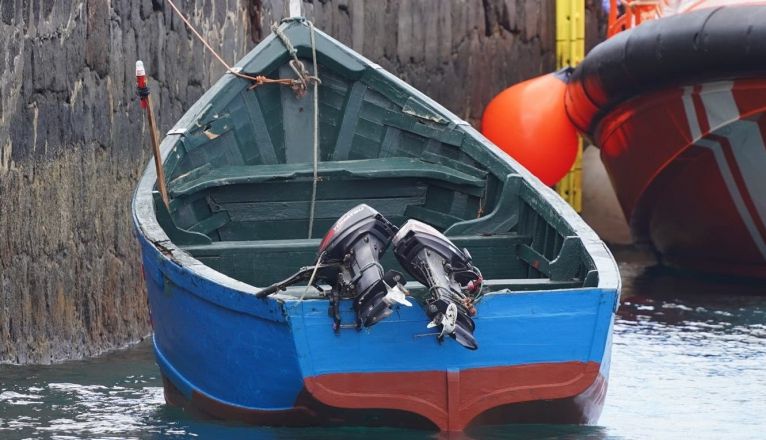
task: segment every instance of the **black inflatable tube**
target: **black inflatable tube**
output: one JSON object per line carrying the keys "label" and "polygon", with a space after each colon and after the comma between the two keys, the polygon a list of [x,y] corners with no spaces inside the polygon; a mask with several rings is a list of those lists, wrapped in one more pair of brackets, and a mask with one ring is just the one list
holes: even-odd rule
{"label": "black inflatable tube", "polygon": [[571,74],[569,87],[581,87],[585,95],[598,110],[588,121],[572,121],[591,136],[602,117],[618,104],[644,93],[685,84],[761,76],[766,73],[766,5],[739,5],[705,9],[646,22],[635,28],[620,33],[594,48]]}

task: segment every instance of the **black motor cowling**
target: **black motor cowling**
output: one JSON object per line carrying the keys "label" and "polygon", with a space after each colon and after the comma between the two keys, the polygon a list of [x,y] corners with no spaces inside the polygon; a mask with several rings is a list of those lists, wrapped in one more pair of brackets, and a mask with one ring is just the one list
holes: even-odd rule
{"label": "black motor cowling", "polygon": [[380,255],[384,252],[398,228],[387,220],[378,212],[366,204],[361,204],[346,213],[332,226],[323,239],[319,249],[320,261],[324,263],[337,263],[340,270],[335,285],[330,311],[337,329],[341,323],[338,308],[340,297],[353,297],[358,327],[367,327],[373,325],[391,314],[393,304],[411,305],[405,298],[405,294],[401,286],[404,282],[402,275],[394,271],[386,273],[379,262]]}
{"label": "black motor cowling", "polygon": [[[429,290],[425,301],[429,328],[438,327],[440,341],[448,335],[467,348],[474,350],[478,347],[474,336],[475,324],[471,318],[476,312],[474,305],[481,293],[483,280],[480,271],[472,265],[472,258],[466,249],[460,250],[447,238],[435,229],[419,221],[410,220],[400,230],[367,204],[360,204],[338,219],[321,241],[316,265],[302,267],[297,273],[256,293],[257,297],[263,298],[304,280],[308,280],[307,292],[310,285],[329,297],[329,313],[333,321],[333,327],[337,332],[342,327],[340,312],[341,299],[352,299],[356,318],[355,328],[372,326],[391,314],[395,304],[412,306],[406,298],[405,282],[401,273],[391,270],[385,272],[378,259],[392,242],[395,255],[402,267]],[[324,283],[331,286],[329,293],[323,290]]]}
{"label": "black motor cowling", "polygon": [[421,283],[429,289],[430,296],[426,301],[427,307],[426,311],[431,321],[428,326],[440,328],[439,340],[448,335],[467,348],[474,350],[479,347],[473,335],[475,325],[470,316],[474,315],[473,295],[481,289],[482,278],[480,272],[472,264],[470,254],[465,250],[461,251],[446,237],[434,228],[416,220],[409,220],[393,238],[393,251],[401,266]]}

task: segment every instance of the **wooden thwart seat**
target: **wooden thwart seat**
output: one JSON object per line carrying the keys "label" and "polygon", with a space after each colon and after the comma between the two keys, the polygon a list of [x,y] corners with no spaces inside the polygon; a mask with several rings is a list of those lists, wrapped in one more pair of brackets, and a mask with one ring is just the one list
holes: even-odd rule
{"label": "wooden thwart seat", "polygon": [[[288,240],[224,241],[184,246],[182,249],[209,266],[237,279],[256,286],[268,285],[288,276],[297,270],[299,265],[310,265],[314,263],[321,239],[292,239]],[[526,266],[517,256],[517,246],[530,243],[531,237],[525,235],[509,234],[500,234],[491,236],[459,236],[450,238],[458,248],[467,248],[472,255],[474,262],[482,271],[486,279],[494,278],[507,279],[526,277]],[[391,250],[385,253],[381,262],[386,267],[401,270]]]}
{"label": "wooden thwart seat", "polygon": [[[228,275],[256,286],[267,285],[284,278],[297,271],[296,260],[307,266],[314,263],[321,239],[300,239],[294,240],[222,241],[203,244],[184,246],[184,250],[196,258],[215,269],[224,271]],[[562,289],[582,287],[582,280],[575,278],[564,279],[547,277],[543,278],[527,278],[524,266],[517,255],[520,248],[526,248],[532,238],[526,235],[510,234],[498,234],[487,236],[460,236],[450,237],[458,248],[467,248],[474,258],[474,262],[483,272],[489,288],[494,292],[508,289],[512,291],[521,291],[545,289]],[[386,267],[401,270],[391,251],[385,253],[381,262]],[[411,281],[406,286],[415,293],[423,288],[419,283]],[[301,293],[306,289],[300,288]]]}
{"label": "wooden thwart seat", "polygon": [[[321,239],[311,239],[266,240],[250,241],[220,241],[207,244],[199,244],[183,246],[181,248],[194,256],[205,256],[220,255],[231,253],[267,251],[284,252],[302,252],[315,253],[321,243]],[[507,248],[521,244],[528,244],[532,238],[526,235],[510,234],[500,234],[487,236],[455,236],[450,238],[458,247]]]}
{"label": "wooden thwart seat", "polygon": [[[412,177],[433,179],[457,185],[464,185],[474,187],[483,187],[487,181],[440,164],[425,162],[418,159],[402,157],[323,162],[318,163],[318,172],[323,179],[344,177],[367,178],[385,178]],[[285,180],[301,178],[309,178],[313,176],[313,163],[289,163],[288,164],[227,166],[216,168],[200,175],[180,176],[170,183],[170,192],[173,197],[188,195],[209,188],[230,185],[255,183],[278,180]]]}

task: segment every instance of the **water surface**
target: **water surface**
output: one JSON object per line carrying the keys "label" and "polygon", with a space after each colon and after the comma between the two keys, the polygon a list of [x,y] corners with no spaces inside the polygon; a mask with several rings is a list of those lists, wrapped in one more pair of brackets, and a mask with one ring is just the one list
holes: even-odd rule
{"label": "water surface", "polygon": [[[633,250],[616,252],[623,278],[623,299],[615,327],[611,376],[605,407],[598,426],[513,425],[476,430],[449,438],[504,439],[543,438],[547,439],[740,438],[766,439],[766,286],[676,274],[652,267],[652,260]],[[91,360],[51,366],[0,366],[0,439],[50,438],[55,439],[97,438],[102,439],[208,438],[287,439],[427,439],[448,438],[435,433],[389,429],[276,429],[231,425],[201,420],[164,404],[160,377],[148,341],[133,348]]]}

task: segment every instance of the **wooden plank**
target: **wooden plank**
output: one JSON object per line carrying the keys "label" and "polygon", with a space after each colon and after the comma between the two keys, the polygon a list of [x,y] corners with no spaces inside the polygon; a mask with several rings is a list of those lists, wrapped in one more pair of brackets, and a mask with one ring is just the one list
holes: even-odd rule
{"label": "wooden plank", "polygon": [[518,246],[518,256],[531,267],[547,276],[550,276],[550,262],[541,254],[530,246],[525,244],[523,244]]}
{"label": "wooden plank", "polygon": [[459,130],[454,127],[439,125],[435,123],[425,123],[413,117],[390,110],[384,120],[384,124],[428,138],[433,138],[443,143],[460,147],[465,137],[465,133]]}
{"label": "wooden plank", "polygon": [[393,110],[398,107],[386,96],[369,87],[365,97],[365,103],[363,107],[363,114],[370,115],[370,113],[381,114],[381,110]]}
{"label": "wooden plank", "polygon": [[174,220],[169,213],[167,208],[163,202],[158,191],[153,191],[152,194],[154,201],[157,221],[172,241],[177,244],[210,244],[211,240],[208,236],[181,228]]}
{"label": "wooden plank", "polygon": [[[302,97],[297,97],[290,87],[280,87],[281,92],[282,112],[284,130],[285,163],[298,163],[311,162],[313,158],[313,87],[310,87]],[[295,75],[291,68],[287,65],[282,65],[280,69],[280,78],[289,78]]]}
{"label": "wooden plank", "polygon": [[[292,240],[304,237],[308,226],[308,219],[300,219],[298,220],[281,220],[250,222],[231,222],[225,225],[218,230],[220,237],[222,241],[249,239],[253,240],[276,239]],[[313,238],[321,238],[337,220],[337,217],[333,218],[321,219],[315,219],[314,231]],[[387,216],[388,220],[395,224],[403,224],[406,219],[402,216]]]}
{"label": "wooden plank", "polygon": [[[373,141],[376,145],[375,152],[377,153],[380,148],[381,141],[385,132],[385,127],[378,122],[362,117],[360,117],[357,122],[357,128],[354,137],[357,138],[361,137]],[[352,149],[356,149],[356,145],[354,144]]]}
{"label": "wooden plank", "polygon": [[527,206],[540,216],[548,224],[555,228],[557,232],[563,236],[576,235],[569,222],[563,218],[550,203],[527,182],[525,180],[519,189],[519,194],[526,203],[527,201]]}
{"label": "wooden plank", "polygon": [[[408,178],[391,178],[378,180],[360,179],[338,180],[321,180],[317,187],[317,200],[344,199],[371,199],[391,197],[418,196],[424,196],[428,187],[426,183],[421,180]],[[210,191],[210,197],[217,203],[253,202],[308,200],[311,195],[311,181],[281,181],[224,187]]]}
{"label": "wooden plank", "polygon": [[519,199],[517,195],[521,177],[514,175],[509,175],[506,179],[502,192],[496,205],[491,212],[479,218],[465,221],[454,225],[444,233],[447,235],[454,235],[492,233],[501,233],[510,231],[517,225],[519,217]]}
{"label": "wooden plank", "polygon": [[285,161],[285,151],[284,147],[285,141],[284,134],[283,113],[281,101],[281,87],[257,87],[254,91],[259,103],[260,108],[268,131],[277,160],[276,163],[280,163]]}
{"label": "wooden plank", "polygon": [[444,117],[425,104],[419,99],[415,97],[410,97],[405,103],[402,109],[403,113],[413,116],[419,119],[437,123],[445,126],[449,121]]}
{"label": "wooden plank", "polygon": [[[312,240],[293,239],[254,241],[214,242],[209,245],[187,246],[183,248],[196,257],[204,258],[211,257],[223,258],[224,262],[217,260],[219,264],[218,269],[243,281],[252,283],[256,278],[260,281],[254,285],[262,285],[266,275],[273,278],[269,283],[285,277],[294,272],[299,266],[313,263],[321,239],[317,238]],[[524,276],[524,265],[515,255],[515,243],[528,241],[528,237],[508,235],[491,237],[459,237],[453,242],[460,248],[468,248],[472,255],[474,262],[482,271],[492,289],[510,288],[514,290],[525,290],[543,286],[557,288],[563,284],[549,284],[547,279],[526,280],[513,278]],[[391,251],[384,253],[381,263],[387,268],[398,270],[402,269]],[[403,217],[391,219],[396,223],[403,222]],[[410,280],[408,287],[417,288],[417,284]],[[297,229],[304,231],[305,222]],[[327,229],[334,220],[327,220]],[[269,274],[262,274],[268,268]],[[245,266],[253,269],[242,270]]]}
{"label": "wooden plank", "polygon": [[218,212],[188,228],[189,231],[202,233],[207,234],[227,224],[230,220],[229,215],[225,212]]}
{"label": "wooden plank", "polygon": [[453,198],[453,202],[448,213],[456,218],[462,220],[466,218],[476,218],[478,211],[467,212],[467,208],[469,196],[466,193],[456,192]]}
{"label": "wooden plank", "polygon": [[386,127],[386,129],[379,154],[379,157],[383,158],[390,157],[397,155],[397,148],[399,144],[399,140],[400,130],[396,128],[392,127]]}
{"label": "wooden plank", "polygon": [[556,280],[566,280],[574,278],[582,265],[584,248],[581,238],[578,236],[567,236],[564,240],[561,248],[555,258],[550,265],[550,278]]}
{"label": "wooden plank", "polygon": [[379,156],[380,144],[381,146],[380,140],[372,140],[358,134],[354,134],[353,143],[354,148],[349,153],[348,159],[355,160],[360,160],[377,158]]}
{"label": "wooden plank", "polygon": [[387,98],[401,108],[411,96],[411,93],[391,79],[392,75],[390,73],[376,69],[367,69],[363,74],[360,80],[370,86],[370,89],[374,90]]}
{"label": "wooden plank", "polygon": [[459,160],[449,158],[430,151],[425,151],[419,157],[424,161],[444,165],[450,167],[467,174],[483,179],[489,174],[487,171],[479,169]]}
{"label": "wooden plank", "polygon": [[[310,201],[299,201],[267,202],[232,203],[221,205],[221,210],[228,212],[231,221],[240,222],[304,219],[309,217]],[[423,204],[425,197],[400,197],[369,200],[363,199],[339,200],[317,200],[315,208],[315,218],[336,218],[364,201],[385,216],[394,215],[402,216],[409,205]]]}
{"label": "wooden plank", "polygon": [[431,225],[440,230],[444,230],[453,224],[465,220],[458,217],[421,206],[413,205],[408,207],[404,213],[405,217],[419,220]]}
{"label": "wooden plank", "polygon": [[333,155],[333,160],[344,160],[348,158],[352,147],[352,143],[361,107],[367,87],[363,82],[355,82],[350,91],[344,108],[344,112]]}
{"label": "wooden plank", "polygon": [[349,80],[336,74],[330,70],[326,69],[320,72],[322,82],[320,86],[320,90],[323,88],[327,89],[335,93],[345,96],[347,91],[349,87]]}
{"label": "wooden plank", "polygon": [[[473,158],[475,162],[481,164],[492,174],[497,178],[504,179],[510,173],[518,172],[512,167],[510,163],[504,160],[500,160],[492,150],[498,151],[497,147],[486,141],[481,141],[471,135],[474,134],[478,136],[480,134],[471,127],[463,128],[469,132],[464,138],[464,142],[460,147],[463,152]],[[498,154],[505,154],[501,152]]]}
{"label": "wooden plank", "polygon": [[[234,236],[247,236],[252,237],[260,233],[272,238],[282,235],[280,240],[224,241],[203,245],[183,246],[185,250],[196,257],[230,255],[237,259],[249,261],[255,267],[261,262],[268,261],[273,264],[276,254],[290,255],[291,260],[283,262],[281,269],[286,277],[301,265],[313,263],[321,237],[337,219],[317,219],[318,231],[316,239],[307,239],[295,238],[297,231],[304,232],[307,222],[303,220],[288,220],[232,224],[228,224],[218,231],[223,238]],[[474,264],[481,269],[486,279],[524,277],[526,265],[516,255],[516,245],[520,243],[529,243],[530,237],[511,234],[491,236],[473,236],[453,237],[453,242],[459,248],[467,248],[472,255]],[[382,263],[385,267],[397,270],[401,269],[393,253],[389,251],[383,256]],[[386,216],[393,224],[401,225],[407,220],[404,216]],[[262,265],[256,270],[263,270]]]}
{"label": "wooden plank", "polygon": [[259,151],[261,163],[266,164],[273,164],[277,163],[277,157],[260,104],[255,95],[251,93],[243,92],[243,99],[250,119],[253,125],[255,148]]}
{"label": "wooden plank", "polygon": [[[584,283],[580,280],[558,281],[551,280],[547,278],[520,278],[516,279],[508,278],[502,278],[498,279],[486,279],[484,284],[488,291],[487,293],[500,293],[507,290],[515,292],[568,289],[582,287]],[[407,283],[407,288],[411,293],[416,294],[426,293],[426,287],[415,281]]]}
{"label": "wooden plank", "polygon": [[[245,252],[253,252],[265,249],[285,249],[293,251],[298,251],[302,250],[314,252],[319,247],[321,239],[286,239],[225,241],[213,242],[209,244],[185,246],[183,248],[194,255],[203,255],[218,254],[233,250]],[[513,247],[518,244],[529,243],[530,236],[511,234],[501,234],[488,236],[459,236],[449,238],[458,247],[486,248]]]}
{"label": "wooden plank", "polygon": [[[417,177],[433,179],[437,181],[483,188],[485,181],[442,165],[429,163],[409,158],[388,158],[384,159],[371,159],[351,161],[325,162],[319,163],[319,170],[322,177],[335,176],[342,177],[375,178]],[[218,168],[194,180],[175,186],[171,192],[175,196],[190,194],[204,189],[230,185],[256,183],[268,181],[312,176],[312,163],[287,164],[251,166],[227,166]]]}

